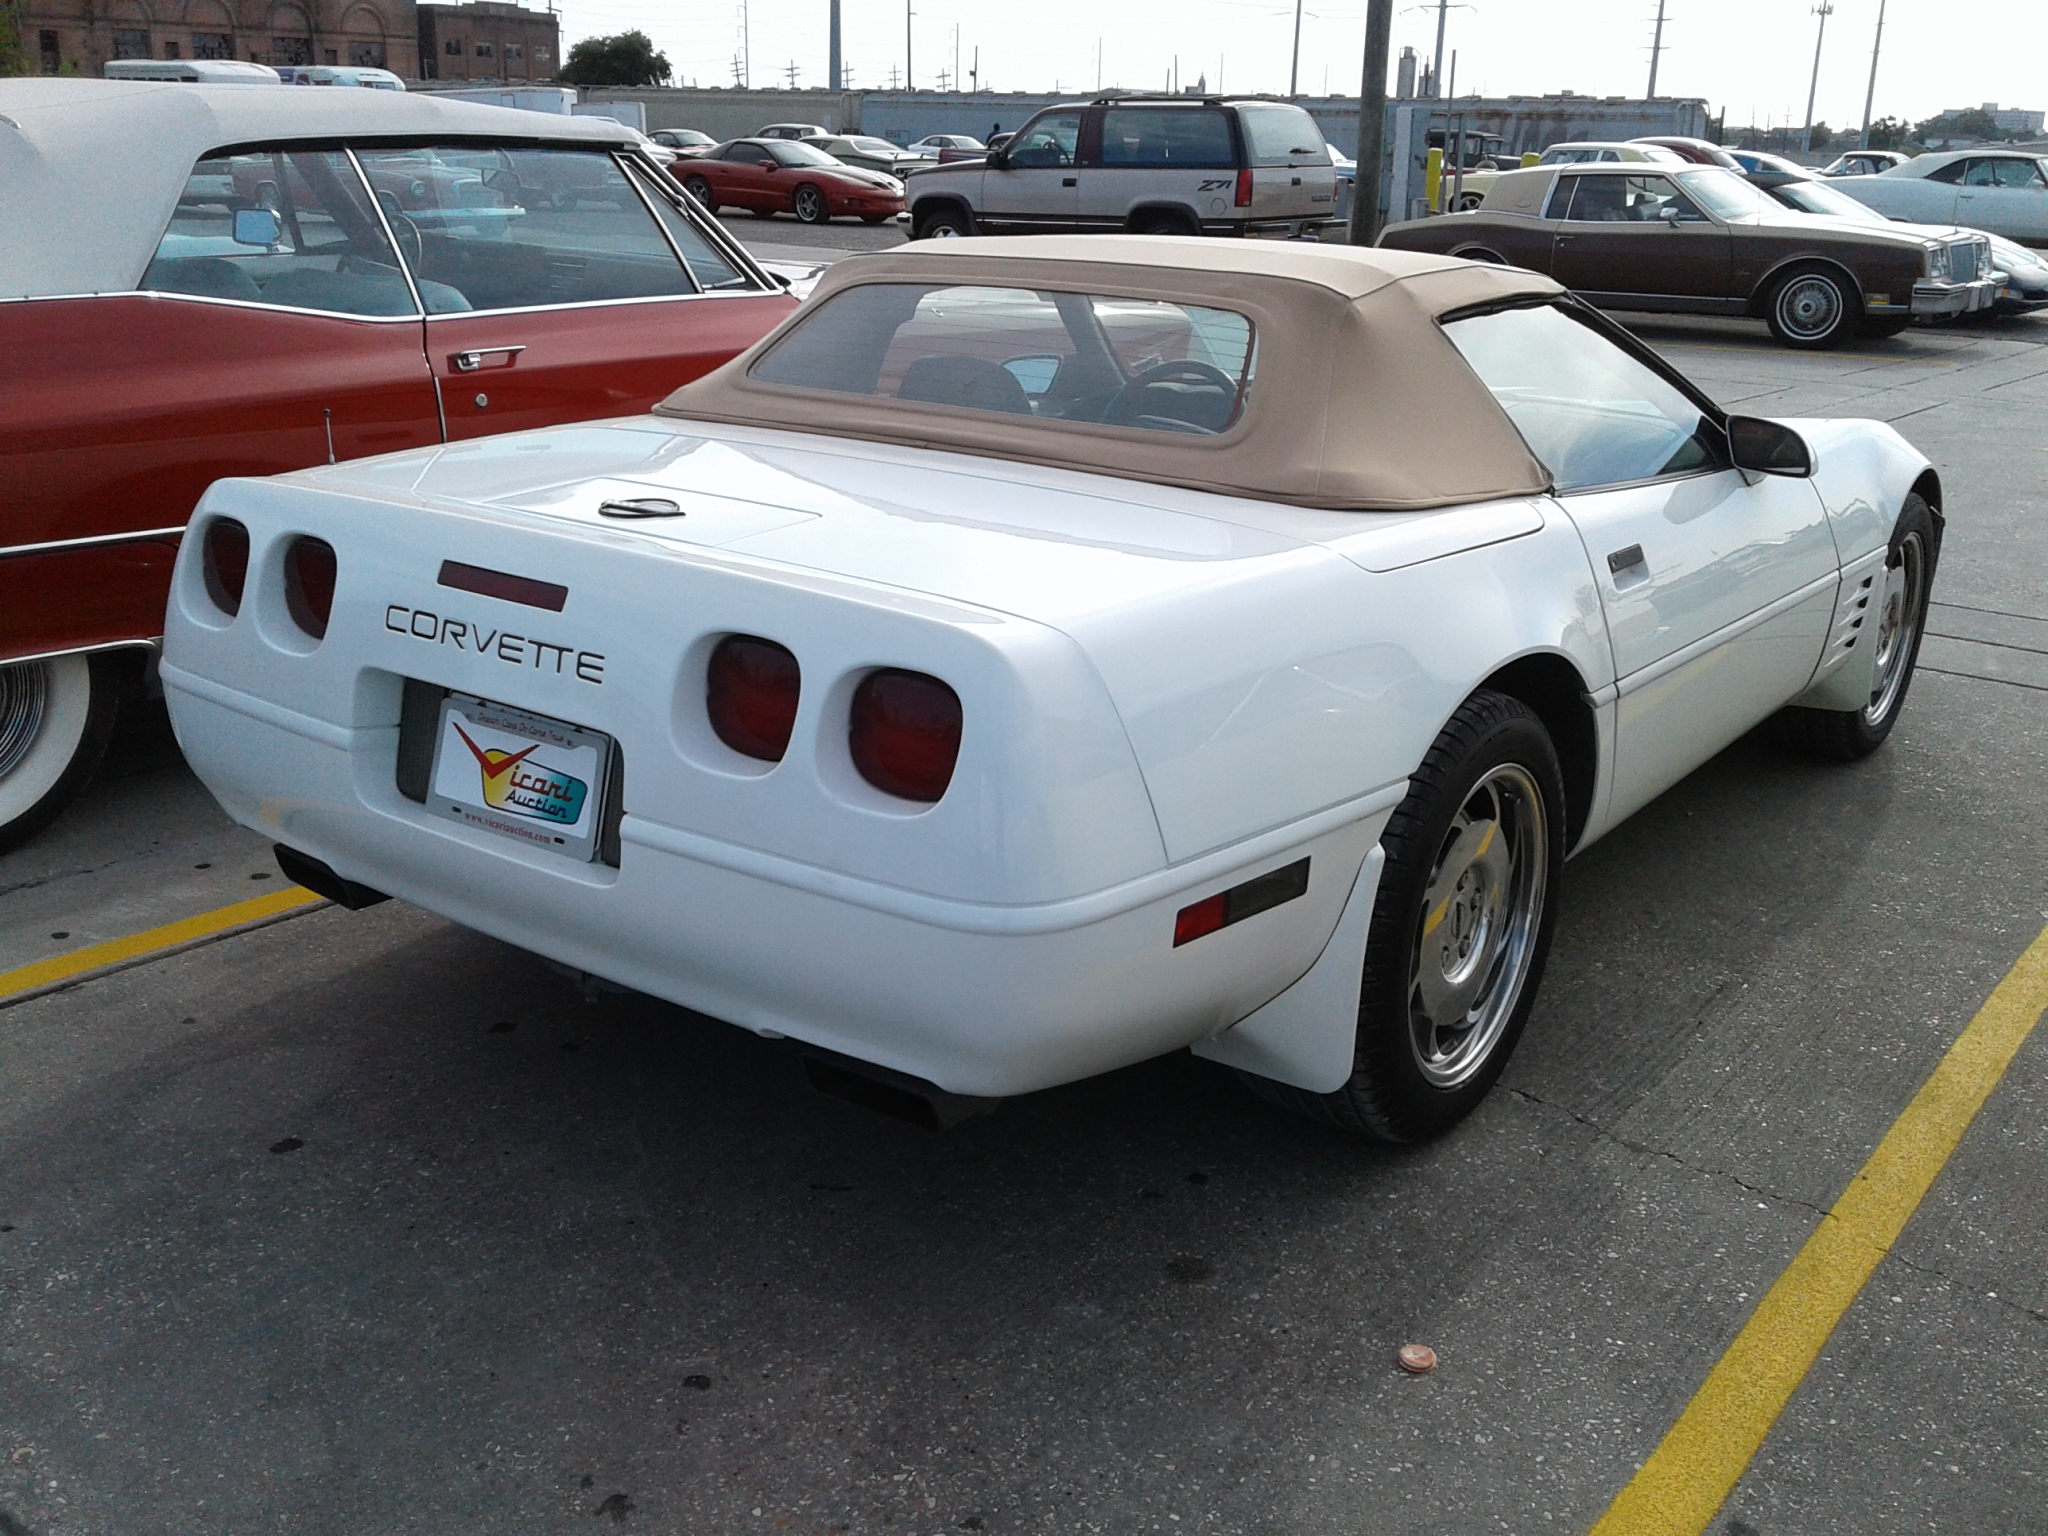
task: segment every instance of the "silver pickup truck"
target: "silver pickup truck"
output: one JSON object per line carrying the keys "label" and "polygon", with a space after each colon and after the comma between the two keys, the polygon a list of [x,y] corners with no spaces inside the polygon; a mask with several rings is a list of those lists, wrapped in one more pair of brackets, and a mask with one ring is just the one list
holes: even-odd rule
{"label": "silver pickup truck", "polygon": [[1119,96],[1046,108],[988,157],[917,169],[907,178],[906,195],[913,238],[957,237],[980,233],[1087,232],[1313,236],[1335,218],[1336,174],[1323,136],[1308,112],[1288,103],[1256,98]]}

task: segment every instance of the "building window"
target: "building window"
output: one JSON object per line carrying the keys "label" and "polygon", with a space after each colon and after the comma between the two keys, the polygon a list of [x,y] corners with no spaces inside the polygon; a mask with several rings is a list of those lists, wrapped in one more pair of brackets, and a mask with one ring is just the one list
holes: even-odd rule
{"label": "building window", "polygon": [[493,58],[493,44],[486,42],[478,42],[475,48],[475,56],[479,58]]}
{"label": "building window", "polygon": [[44,74],[57,74],[61,68],[61,59],[59,35],[55,30],[41,30],[39,34],[39,49],[41,57],[41,69]]}
{"label": "building window", "polygon": [[147,29],[116,29],[113,34],[113,57],[118,60],[147,59],[151,57],[150,38]]}
{"label": "building window", "polygon": [[231,60],[236,56],[231,34],[194,34],[192,36],[192,57],[196,59],[212,59]]}
{"label": "building window", "polygon": [[354,42],[349,45],[349,65],[357,67],[383,68],[385,63],[384,49],[381,43],[365,42]]}
{"label": "building window", "polygon": [[538,44],[535,48],[535,57],[537,62],[545,63],[551,58],[551,51],[548,45]]}
{"label": "building window", "polygon": [[164,46],[164,58],[169,59],[180,59],[180,44],[174,40],[167,40]]}
{"label": "building window", "polygon": [[507,44],[503,55],[507,61],[517,61],[523,59],[523,46],[518,44]]}
{"label": "building window", "polygon": [[311,40],[303,37],[272,37],[270,62],[274,65],[311,65],[313,61]]}
{"label": "building window", "polygon": [[337,50],[327,49],[324,53],[324,63],[329,66],[339,65],[339,55]]}
{"label": "building window", "polygon": [[450,57],[459,57],[463,55],[464,45],[462,39],[450,37],[445,43],[444,52]]}

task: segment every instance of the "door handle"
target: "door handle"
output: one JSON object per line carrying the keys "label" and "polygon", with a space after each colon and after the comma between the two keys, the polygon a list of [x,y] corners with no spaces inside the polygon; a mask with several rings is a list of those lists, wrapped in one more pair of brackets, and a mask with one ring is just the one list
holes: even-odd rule
{"label": "door handle", "polygon": [[1061,186],[1069,188],[1077,186],[1077,177],[1066,177],[1062,179]]}
{"label": "door handle", "polygon": [[1647,574],[1646,560],[1642,546],[1638,543],[1610,553],[1606,558],[1612,575],[1618,576],[1633,569],[1641,569]]}
{"label": "door handle", "polygon": [[1564,233],[1554,235],[1554,239],[1557,244],[1563,244],[1570,243],[1575,239],[1575,235]]}
{"label": "door handle", "polygon": [[506,355],[510,360],[527,349],[524,345],[513,345],[472,349],[452,354],[451,361],[455,369],[463,372],[476,371],[481,367],[485,357],[495,355]]}

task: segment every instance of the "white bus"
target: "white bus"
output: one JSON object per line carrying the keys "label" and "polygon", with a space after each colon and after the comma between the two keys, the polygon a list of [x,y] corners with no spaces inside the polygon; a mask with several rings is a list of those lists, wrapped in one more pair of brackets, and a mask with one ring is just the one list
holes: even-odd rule
{"label": "white bus", "polygon": [[213,84],[279,84],[281,79],[279,71],[263,64],[224,59],[157,60],[132,59],[109,61],[104,65],[103,76],[108,79],[166,81]]}
{"label": "white bus", "polygon": [[322,66],[286,65],[279,68],[278,72],[286,85],[349,86],[383,90],[404,91],[406,87],[401,77],[386,69],[364,66]]}

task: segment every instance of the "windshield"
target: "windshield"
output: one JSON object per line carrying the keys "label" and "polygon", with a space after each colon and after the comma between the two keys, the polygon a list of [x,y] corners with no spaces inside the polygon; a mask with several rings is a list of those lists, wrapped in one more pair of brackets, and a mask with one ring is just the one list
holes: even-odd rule
{"label": "windshield", "polygon": [[1799,211],[1844,218],[1866,223],[1886,223],[1885,217],[1847,194],[1825,183],[1810,181],[1788,182],[1771,190],[1772,194],[1781,202]]}
{"label": "windshield", "polygon": [[1680,178],[1687,192],[1716,217],[1726,220],[1739,219],[1771,212],[1776,205],[1761,192],[1740,177],[1722,168],[1707,167],[1680,173]]}
{"label": "windshield", "polygon": [[808,143],[778,141],[768,146],[771,157],[784,167],[807,166],[834,166],[838,164],[830,155]]}

